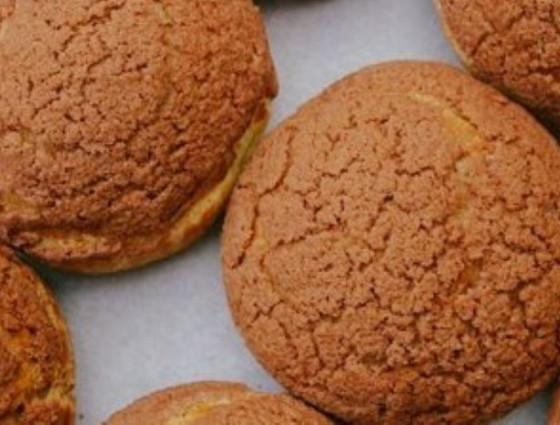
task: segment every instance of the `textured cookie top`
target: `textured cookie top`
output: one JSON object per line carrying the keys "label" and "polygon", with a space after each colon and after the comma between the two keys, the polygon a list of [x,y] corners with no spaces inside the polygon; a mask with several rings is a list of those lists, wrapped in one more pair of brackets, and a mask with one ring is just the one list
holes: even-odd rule
{"label": "textured cookie top", "polygon": [[251,349],[281,383],[306,400],[355,424],[475,424],[500,415],[541,389],[557,372],[559,363],[558,327],[560,294],[560,155],[552,138],[526,112],[491,89],[455,69],[435,63],[392,63],[364,70],[341,81],[310,102],[261,143],[232,196],[222,239],[226,284],[233,315]]}
{"label": "textured cookie top", "polygon": [[[89,257],[109,255],[121,249],[122,240],[131,237],[158,235],[222,178],[234,159],[234,146],[250,125],[262,102],[276,93],[276,79],[259,13],[250,0],[135,0],[58,0],[40,1],[8,0],[0,3],[0,229],[2,237],[13,244],[55,261],[67,257]],[[48,244],[48,239],[73,240],[73,246]]]}
{"label": "textured cookie top", "polygon": [[71,346],[65,323],[53,299],[35,274],[0,247],[0,425],[69,425],[74,423],[74,401],[73,397],[74,377],[74,367]]}
{"label": "textured cookie top", "polygon": [[560,127],[560,54],[560,3],[556,0],[435,0],[439,7],[448,33],[464,61],[482,78],[505,90],[554,121]]}
{"label": "textured cookie top", "polygon": [[260,394],[249,391],[244,385],[223,383],[200,383],[170,389],[156,393],[134,403],[108,420],[104,425],[328,425],[332,423],[302,403],[287,396]]}

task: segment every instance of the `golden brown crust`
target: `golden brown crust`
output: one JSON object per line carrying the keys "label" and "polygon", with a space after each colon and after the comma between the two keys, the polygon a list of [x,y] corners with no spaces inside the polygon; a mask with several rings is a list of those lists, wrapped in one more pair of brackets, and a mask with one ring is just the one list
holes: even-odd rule
{"label": "golden brown crust", "polygon": [[560,155],[554,140],[529,114],[493,90],[451,67],[434,63],[391,63],[366,69],[339,82],[305,106],[261,143],[234,191],[226,217],[223,238],[225,280],[233,316],[253,353],[278,380],[295,394],[351,423],[387,425],[418,424],[480,424],[500,416],[544,387],[559,370],[560,235]]}
{"label": "golden brown crust", "polygon": [[446,33],[465,64],[480,78],[502,90],[531,108],[554,126],[560,129],[560,75],[558,71],[560,64],[558,52],[560,48],[560,4],[555,0],[534,1],[530,0],[434,0],[440,13]]}
{"label": "golden brown crust", "polygon": [[71,343],[65,322],[53,298],[36,275],[3,248],[0,248],[0,425],[72,425],[74,421],[74,367]]}
{"label": "golden brown crust", "polygon": [[328,425],[332,423],[302,403],[283,395],[258,394],[251,391],[244,385],[218,382],[203,382],[195,384],[186,385],[157,392],[137,401],[111,417],[104,425],[291,425]]}
{"label": "golden brown crust", "polygon": [[[6,242],[58,266],[75,269],[121,269],[151,261],[178,249],[168,249],[167,240],[176,224],[225,177],[235,159],[235,146],[251,126],[262,127],[265,102],[277,93],[274,70],[260,16],[250,0],[201,0],[171,1],[80,0],[69,3],[59,0],[38,2],[4,2],[0,13],[0,100],[0,169],[0,235]],[[216,214],[216,207],[204,214],[206,221],[184,232],[183,246],[201,232]]]}

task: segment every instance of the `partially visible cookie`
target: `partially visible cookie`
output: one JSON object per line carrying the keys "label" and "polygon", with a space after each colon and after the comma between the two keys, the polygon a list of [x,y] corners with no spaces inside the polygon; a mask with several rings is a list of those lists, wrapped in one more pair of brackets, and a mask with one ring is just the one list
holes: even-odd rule
{"label": "partially visible cookie", "polygon": [[349,423],[364,425],[440,424],[467,425],[486,423],[506,413],[544,388],[559,372],[560,272],[560,152],[553,138],[530,114],[491,88],[455,68],[436,63],[397,62],[366,68],[340,81],[302,107],[260,144],[234,191],[226,217],[222,241],[225,282],[233,316],[250,349],[275,378],[292,393]]}
{"label": "partially visible cookie", "polygon": [[560,425],[560,390],[556,390],[552,400],[548,416],[548,425]]}
{"label": "partially visible cookie", "polygon": [[512,97],[528,106],[556,128],[560,129],[560,57],[560,3],[555,0],[435,0],[441,16],[446,33],[463,61],[476,76],[504,91]]}
{"label": "partially visible cookie", "polygon": [[34,273],[4,249],[0,247],[0,425],[72,425],[75,419],[74,396],[74,365],[71,344],[66,324],[52,296]]}
{"label": "partially visible cookie", "polygon": [[288,396],[263,394],[253,392],[243,385],[239,384],[212,382],[205,382],[173,388],[155,393],[137,401],[108,419],[104,425],[329,425],[331,422],[304,404]]}
{"label": "partially visible cookie", "polygon": [[110,272],[137,267],[173,254],[186,247],[209,227],[228,198],[241,167],[268,121],[270,101],[277,93],[277,81],[261,16],[252,0],[80,0],[20,1],[2,1],[0,8],[0,240],[54,266],[81,272]]}

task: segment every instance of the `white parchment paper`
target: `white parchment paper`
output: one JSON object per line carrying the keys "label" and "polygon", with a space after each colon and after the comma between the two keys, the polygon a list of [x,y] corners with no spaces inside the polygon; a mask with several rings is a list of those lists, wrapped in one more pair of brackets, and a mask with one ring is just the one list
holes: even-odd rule
{"label": "white parchment paper", "polygon": [[[77,363],[78,424],[97,425],[117,409],[146,393],[175,384],[207,379],[243,381],[261,390],[280,391],[279,387],[252,358],[235,331],[227,309],[220,270],[219,233],[221,223],[217,223],[212,232],[185,253],[145,269],[124,274],[97,278],[69,275],[46,270],[41,271],[54,288],[66,314],[73,333]],[[443,36],[430,0],[268,0],[263,6],[281,86],[281,93],[275,104],[275,114],[270,128],[295,111],[297,106],[338,78],[371,63],[394,59],[436,59],[458,63]],[[545,421],[548,395],[541,395],[498,424],[505,425],[543,425]]]}

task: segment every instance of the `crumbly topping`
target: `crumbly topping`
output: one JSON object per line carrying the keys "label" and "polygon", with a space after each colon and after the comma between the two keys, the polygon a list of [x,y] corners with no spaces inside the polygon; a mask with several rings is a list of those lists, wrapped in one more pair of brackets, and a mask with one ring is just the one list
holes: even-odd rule
{"label": "crumbly topping", "polygon": [[533,108],[560,128],[560,57],[557,53],[560,49],[560,4],[555,0],[436,0],[439,4],[445,24],[451,38],[465,61],[478,76],[502,89]]}
{"label": "crumbly topping", "polygon": [[224,229],[223,250],[226,284],[233,315],[250,348],[278,380],[297,395],[353,424],[401,425],[407,423],[449,425],[483,423],[506,412],[544,387],[559,370],[558,330],[560,291],[560,184],[560,155],[554,141],[528,114],[502,96],[451,67],[428,63],[393,63],[364,70],[340,82],[302,108],[261,144],[233,194]]}
{"label": "crumbly topping", "polygon": [[73,390],[74,384],[72,351],[65,323],[54,301],[37,277],[10,254],[0,248],[0,424],[13,425],[70,425],[74,423],[74,407]]}
{"label": "crumbly topping", "polygon": [[234,146],[248,128],[263,100],[276,94],[276,81],[260,16],[250,0],[188,0],[179,2],[170,0],[85,0],[55,1],[27,2],[3,2],[0,38],[0,144],[0,234],[7,242],[30,250],[43,239],[60,240],[71,246],[53,247],[59,257],[112,255],[120,249],[122,240],[130,236],[158,234],[165,230],[198,199],[223,178],[234,159]]}

